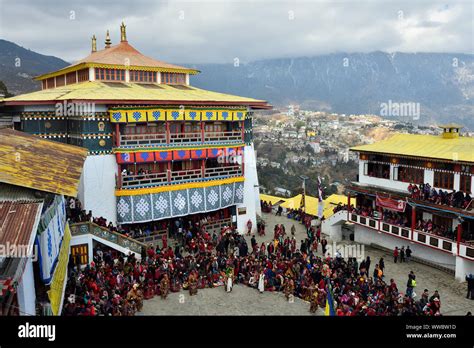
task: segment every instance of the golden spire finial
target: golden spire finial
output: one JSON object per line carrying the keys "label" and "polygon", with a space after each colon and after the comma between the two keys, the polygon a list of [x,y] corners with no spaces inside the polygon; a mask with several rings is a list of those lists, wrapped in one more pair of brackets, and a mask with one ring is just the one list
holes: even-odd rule
{"label": "golden spire finial", "polygon": [[107,30],[105,44],[105,48],[109,48],[111,44],[111,38],[110,40],[109,30]]}
{"label": "golden spire finial", "polygon": [[97,42],[96,37],[97,36],[93,35],[92,40],[92,53],[97,51]]}
{"label": "golden spire finial", "polygon": [[127,41],[126,36],[126,27],[123,21],[122,22],[122,23],[120,27],[121,33],[121,42],[125,42]]}

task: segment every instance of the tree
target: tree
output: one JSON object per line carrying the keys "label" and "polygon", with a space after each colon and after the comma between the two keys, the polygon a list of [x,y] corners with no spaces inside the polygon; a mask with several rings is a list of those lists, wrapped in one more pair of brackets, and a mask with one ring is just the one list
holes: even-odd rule
{"label": "tree", "polygon": [[10,93],[9,93],[6,86],[3,82],[4,81],[0,81],[0,95],[2,95],[6,98],[11,97],[14,95]]}

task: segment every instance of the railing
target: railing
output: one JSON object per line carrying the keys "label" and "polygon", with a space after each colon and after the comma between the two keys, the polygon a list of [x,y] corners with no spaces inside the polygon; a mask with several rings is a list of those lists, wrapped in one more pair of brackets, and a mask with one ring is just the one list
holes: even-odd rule
{"label": "railing", "polygon": [[120,135],[120,145],[129,146],[133,145],[135,146],[146,145],[163,144],[167,144],[166,133],[154,133],[152,134],[138,134]]}
{"label": "railing", "polygon": [[238,176],[242,175],[242,171],[240,166],[236,165],[234,166],[229,166],[210,168],[206,168],[205,171],[204,176],[207,177],[231,176]]}
{"label": "railing", "polygon": [[[379,231],[379,232],[395,236],[420,244],[446,252],[454,254],[457,253],[457,241],[440,236],[413,229],[413,235],[410,227],[404,227],[393,225],[383,221],[374,219],[370,217],[366,217],[352,213],[349,213],[349,221],[354,222],[372,229]],[[460,242],[459,245],[459,256],[473,260],[474,260],[474,246]]]}
{"label": "railing", "polygon": [[242,141],[242,135],[241,131],[226,131],[222,132],[206,132],[204,135],[204,142],[226,141]]}
{"label": "railing", "polygon": [[204,133],[204,138],[202,132],[180,133],[169,133],[169,142],[165,132],[160,133],[140,134],[130,134],[120,135],[120,146],[148,146],[164,144],[175,144],[198,143],[232,142],[243,142],[241,130],[237,131],[207,132]]}
{"label": "railing", "polygon": [[131,175],[123,175],[121,178],[121,186],[117,185],[118,188],[132,188],[144,186],[152,186],[170,183],[177,183],[181,181],[197,180],[205,178],[233,177],[238,176],[242,176],[243,174],[242,168],[238,165],[232,165],[234,166],[229,166],[210,168],[205,168],[203,177],[202,169],[179,170],[175,171],[170,171],[170,181],[168,177],[168,172]]}
{"label": "railing", "polygon": [[146,247],[146,244],[131,238],[125,236],[119,233],[111,231],[107,228],[103,227],[91,222],[81,222],[79,223],[70,224],[70,227],[72,236],[77,236],[82,235],[91,234],[108,241],[130,250],[136,253],[141,254],[143,247]]}
{"label": "railing", "polygon": [[193,170],[188,170],[172,171],[171,174],[171,181],[181,181],[186,180],[201,179],[202,177],[202,173],[201,169],[191,169]]}
{"label": "railing", "polygon": [[159,231],[154,231],[152,232],[148,235],[143,235],[145,236],[135,238],[135,240],[139,241],[147,245],[152,245],[156,246],[158,243],[158,241],[162,240],[163,235],[167,235],[169,231],[165,230],[157,230]]}
{"label": "railing", "polygon": [[202,135],[199,131],[199,133],[186,133],[182,134],[178,133],[170,133],[170,143],[182,143],[197,142],[201,142],[202,140]]}
{"label": "railing", "polygon": [[142,186],[147,185],[158,183],[167,182],[168,180],[167,173],[165,172],[163,173],[140,174],[134,175],[122,175],[122,187]]}

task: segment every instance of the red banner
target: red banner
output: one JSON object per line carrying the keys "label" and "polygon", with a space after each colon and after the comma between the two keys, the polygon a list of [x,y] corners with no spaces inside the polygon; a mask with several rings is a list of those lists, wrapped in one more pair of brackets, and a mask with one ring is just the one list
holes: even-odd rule
{"label": "red banner", "polygon": [[390,198],[386,197],[382,197],[377,194],[376,197],[376,205],[381,207],[387,209],[400,212],[404,212],[406,207],[406,201],[401,200],[397,200]]}

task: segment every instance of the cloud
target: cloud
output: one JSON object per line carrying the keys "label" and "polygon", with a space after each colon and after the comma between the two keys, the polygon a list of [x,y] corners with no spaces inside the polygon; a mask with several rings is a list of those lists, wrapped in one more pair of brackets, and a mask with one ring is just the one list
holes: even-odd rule
{"label": "cloud", "polygon": [[90,52],[90,38],[94,33],[98,38],[99,47],[103,46],[106,30],[110,29],[113,44],[119,41],[119,25],[123,19],[126,23],[129,42],[141,52],[154,58],[177,63],[229,63],[238,57],[241,62],[269,58],[307,56],[337,52],[403,51],[408,52],[447,52],[474,53],[472,22],[474,16],[472,4],[468,1],[450,1],[449,6],[445,2],[429,1],[317,1],[244,1],[192,1],[150,1],[146,0],[126,1],[95,1],[89,0],[72,2],[49,0],[0,0],[0,37],[44,54],[54,55],[70,61],[81,59]]}

